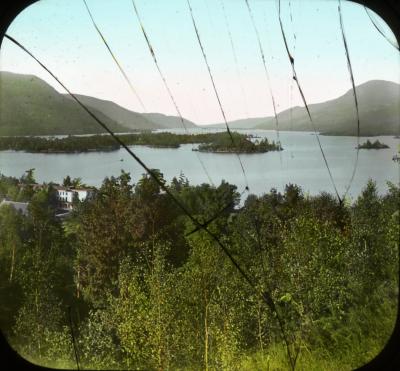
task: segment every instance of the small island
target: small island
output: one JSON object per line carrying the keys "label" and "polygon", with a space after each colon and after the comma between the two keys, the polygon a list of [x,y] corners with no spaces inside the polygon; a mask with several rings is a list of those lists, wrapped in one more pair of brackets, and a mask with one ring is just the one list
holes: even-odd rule
{"label": "small island", "polygon": [[196,150],[200,152],[223,153],[244,153],[248,154],[253,153],[263,153],[271,151],[282,151],[281,143],[269,142],[267,138],[259,140],[251,141],[250,138],[244,135],[236,133],[232,133],[232,137],[227,133],[221,133],[224,134],[214,138],[215,140],[209,143],[204,143],[200,144]]}
{"label": "small island", "polygon": [[379,140],[374,141],[376,142],[372,142],[369,140],[368,139],[365,143],[361,144],[357,147],[355,148],[362,149],[383,149],[390,148],[389,146],[383,143],[379,142]]}

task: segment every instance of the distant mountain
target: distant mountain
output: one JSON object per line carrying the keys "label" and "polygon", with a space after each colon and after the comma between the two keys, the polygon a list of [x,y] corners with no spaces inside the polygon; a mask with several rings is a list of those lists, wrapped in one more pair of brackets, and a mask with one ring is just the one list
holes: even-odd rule
{"label": "distant mountain", "polygon": [[[372,80],[356,87],[360,116],[360,133],[365,136],[384,135],[395,135],[400,133],[400,85],[393,82],[380,80]],[[329,135],[357,135],[356,113],[352,88],[340,97],[321,103],[309,104],[309,108],[318,133]],[[280,130],[309,131],[313,130],[306,111],[304,107],[293,107],[292,110],[288,109],[277,114]],[[276,124],[274,117],[260,117],[233,121],[228,123],[231,129],[266,129],[275,130]],[[203,127],[225,128],[225,124],[218,123]]]}
{"label": "distant mountain", "polygon": [[[265,123],[266,119],[265,117],[257,117],[259,118],[254,118],[242,119],[231,121],[228,124],[231,129],[246,129],[253,128],[258,125]],[[225,123],[217,123],[215,124],[205,125],[201,127],[210,128],[226,128],[226,127]]]}
{"label": "distant mountain", "polygon": [[[0,72],[0,135],[41,135],[101,133],[105,131],[68,95],[59,93],[44,81],[35,76],[18,74],[7,72]],[[380,135],[398,135],[400,130],[400,85],[389,81],[372,80],[356,87],[359,103],[361,135],[367,136]],[[124,108],[113,102],[82,95],[77,95],[82,102],[91,108],[93,112],[115,132],[128,132],[136,130],[183,128],[179,117],[155,113],[138,113]],[[329,135],[356,135],[357,131],[353,92],[350,90],[342,96],[322,103],[308,105],[318,132]],[[294,107],[292,110],[288,109],[278,114],[279,130],[313,131],[304,107]],[[229,123],[231,129],[275,129],[276,125],[273,117],[260,117],[236,120]],[[202,125],[207,128],[225,128],[225,124]],[[197,127],[193,122],[183,119],[187,128]]]}
{"label": "distant mountain", "polygon": [[[64,95],[59,93],[44,81],[35,76],[29,75],[16,74],[8,72],[0,72],[0,135],[40,135],[73,134],[100,133],[105,132],[78,104]],[[118,132],[126,131],[125,127],[119,125],[102,113],[94,109],[93,112],[110,127],[113,131]]]}
{"label": "distant mountain", "polygon": [[[400,128],[400,85],[390,81],[372,80],[358,86],[356,88],[359,106],[360,118],[360,132],[363,136],[386,135],[394,135],[399,134]],[[357,135],[357,130],[356,117],[353,93],[352,89],[340,97],[326,102],[308,105],[317,130],[322,134],[333,135]],[[290,109],[280,112],[278,115],[279,129],[284,130],[309,131],[312,130],[307,113],[304,107],[294,107],[292,110],[292,120],[290,120]],[[275,121],[273,117],[266,117],[263,122],[253,127],[255,128],[264,129],[275,129]]]}
{"label": "distant mountain", "polygon": [[[112,120],[126,128],[127,131],[136,130],[171,129],[172,128],[183,128],[180,118],[175,116],[169,116],[159,113],[139,113],[126,109],[111,101],[104,100],[88,96],[75,94],[86,106],[94,108],[111,118]],[[183,119],[187,128],[192,128],[197,127],[194,123],[186,119]]]}
{"label": "distant mountain", "polygon": [[[126,109],[111,101],[104,100],[88,96],[76,94],[77,98],[88,107],[93,108],[101,112],[110,118],[117,123],[125,128],[125,131],[139,130],[143,130],[159,129],[160,125],[157,124],[143,116],[142,114]],[[69,96],[68,94],[68,98],[73,99]]]}
{"label": "distant mountain", "polygon": [[[161,128],[183,128],[183,126],[180,117],[174,116],[170,116],[158,113],[142,113],[142,117],[143,116],[159,126]],[[197,127],[198,126],[191,121],[190,121],[184,118],[183,119],[186,128],[188,129]]]}
{"label": "distant mountain", "polygon": [[[0,135],[44,135],[77,134],[91,134],[105,132],[68,94],[61,94],[48,84],[36,76],[0,71]],[[100,119],[105,123],[115,132],[130,132],[136,130],[146,130],[177,128],[183,128],[179,117],[165,115],[157,113],[138,113],[124,108],[113,102],[83,95],[76,94],[77,98],[83,103]],[[192,128],[197,126],[192,122],[184,119],[187,128]]]}

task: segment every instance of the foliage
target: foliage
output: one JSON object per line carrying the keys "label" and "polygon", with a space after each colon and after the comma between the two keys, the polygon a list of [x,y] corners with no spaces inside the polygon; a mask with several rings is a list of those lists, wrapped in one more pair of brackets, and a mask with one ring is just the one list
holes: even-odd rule
{"label": "foliage", "polygon": [[225,153],[259,153],[271,151],[278,151],[282,150],[282,149],[279,143],[277,144],[273,141],[270,143],[267,138],[262,139],[261,141],[257,140],[254,142],[247,137],[238,133],[234,132],[230,134],[226,133],[221,133],[220,135],[216,136],[215,140],[209,143],[201,144],[198,147],[198,151],[204,152]]}
{"label": "foliage", "polygon": [[[387,194],[379,196],[375,183],[370,180],[354,203],[339,203],[332,195],[325,193],[315,196],[304,195],[300,187],[289,183],[283,193],[272,190],[262,196],[249,195],[242,205],[235,186],[224,181],[217,188],[206,184],[191,186],[183,174],[167,185],[161,172],[154,168],[154,174],[185,206],[200,223],[208,222],[207,226],[224,244],[253,282],[255,291],[242,277],[218,244],[180,210],[152,177],[145,175],[134,185],[128,173],[106,179],[91,199],[75,204],[71,217],[61,222],[55,215],[57,207],[52,186],[30,189],[28,215],[20,214],[10,205],[0,207],[0,263],[2,308],[0,314],[1,325],[14,347],[25,357],[41,364],[76,368],[72,337],[73,332],[80,365],[84,368],[163,369],[289,369],[288,348],[297,357],[296,364],[299,369],[351,369],[367,362],[383,347],[392,330],[396,311],[398,288],[399,214],[400,188],[389,182]],[[20,197],[22,188],[34,181],[27,172],[23,181],[0,176],[0,192]],[[267,306],[260,294],[272,296],[276,311]],[[70,185],[75,181],[65,177],[65,182]]]}

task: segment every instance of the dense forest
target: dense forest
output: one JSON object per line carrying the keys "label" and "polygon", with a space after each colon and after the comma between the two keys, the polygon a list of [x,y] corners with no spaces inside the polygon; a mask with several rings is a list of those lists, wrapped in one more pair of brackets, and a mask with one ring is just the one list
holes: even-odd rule
{"label": "dense forest", "polygon": [[[270,293],[282,323],[255,291],[246,282],[212,238],[202,230],[191,233],[195,227],[153,179],[146,174],[134,185],[128,173],[105,179],[93,198],[82,202],[76,201],[71,216],[63,221],[55,217],[57,202],[52,184],[40,189],[33,187],[34,175],[31,170],[19,179],[0,176],[0,197],[29,203],[29,215],[20,214],[10,205],[0,206],[0,325],[13,347],[27,359],[46,366],[68,368],[96,368],[156,370],[256,370],[279,369],[336,370],[352,369],[370,360],[383,348],[391,333],[395,322],[398,290],[399,186],[389,183],[386,195],[379,195],[375,184],[370,180],[356,201],[340,204],[331,194],[307,195],[296,185],[288,184],[283,193],[273,189],[259,197],[250,194],[242,204],[235,186],[222,182],[217,188],[206,184],[194,186],[182,175],[166,186],[201,223],[218,214],[208,227],[224,244],[255,283],[257,291]],[[161,173],[157,171],[158,179],[166,184]]]}
{"label": "dense forest", "polygon": [[[254,153],[267,152],[273,150],[281,150],[281,147],[273,142],[269,143],[267,139],[251,141],[251,136],[234,132],[230,135],[225,132],[197,134],[175,134],[167,132],[154,133],[150,132],[139,132],[135,134],[130,134],[118,135],[119,139],[126,145],[144,145],[154,147],[162,147],[177,148],[182,144],[200,144],[199,151],[217,152]],[[24,137],[20,136],[14,137],[0,137],[0,150],[11,150],[31,152],[54,153],[74,153],[94,151],[111,151],[118,150],[120,147],[112,137],[108,135],[92,135],[90,136],[70,136],[62,138],[52,137]]]}

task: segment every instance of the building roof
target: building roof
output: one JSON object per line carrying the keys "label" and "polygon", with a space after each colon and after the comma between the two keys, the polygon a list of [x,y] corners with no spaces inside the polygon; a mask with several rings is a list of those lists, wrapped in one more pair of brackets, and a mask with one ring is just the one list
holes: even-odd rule
{"label": "building roof", "polygon": [[29,203],[19,202],[4,200],[0,203],[0,207],[5,205],[9,205],[13,207],[16,210],[22,212],[22,214],[27,215],[28,213],[28,207]]}
{"label": "building roof", "polygon": [[64,191],[70,191],[72,190],[68,187],[66,187],[58,185],[53,185],[53,188],[57,190]]}
{"label": "building roof", "polygon": [[76,192],[80,191],[84,191],[88,192],[93,191],[93,188],[71,188],[72,191],[76,191]]}
{"label": "building roof", "polygon": [[59,185],[53,185],[54,189],[55,189],[59,191],[67,191],[74,192],[81,191],[85,191],[90,192],[88,191],[93,191],[93,188],[83,187],[74,188],[70,187],[67,187]]}

